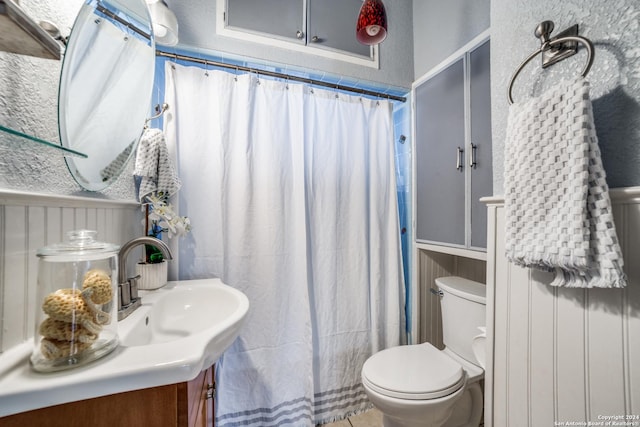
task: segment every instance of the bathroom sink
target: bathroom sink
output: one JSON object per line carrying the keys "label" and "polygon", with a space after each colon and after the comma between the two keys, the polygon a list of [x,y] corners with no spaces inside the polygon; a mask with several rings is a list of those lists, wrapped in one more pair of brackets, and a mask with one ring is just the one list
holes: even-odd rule
{"label": "bathroom sink", "polygon": [[0,417],[43,407],[134,390],[190,381],[213,364],[232,343],[238,335],[249,310],[249,301],[243,293],[222,283],[219,279],[204,279],[170,282],[163,288],[152,291],[139,291],[143,304],[126,318],[118,323],[119,345],[114,351],[103,358],[81,367],[64,371],[45,374],[34,372],[29,365],[29,357],[33,349],[33,339],[0,354]]}
{"label": "bathroom sink", "polygon": [[248,308],[247,298],[240,292],[221,283],[201,283],[189,285],[173,286],[150,292],[140,291],[143,305],[126,319],[119,323],[120,345],[127,347],[153,345],[183,339],[194,336],[202,335],[204,339],[211,339],[215,341],[218,335],[233,339],[237,335],[236,331]]}

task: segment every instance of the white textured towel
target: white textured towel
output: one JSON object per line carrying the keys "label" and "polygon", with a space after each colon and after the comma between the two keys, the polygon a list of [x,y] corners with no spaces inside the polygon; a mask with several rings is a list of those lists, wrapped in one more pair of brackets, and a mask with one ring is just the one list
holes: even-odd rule
{"label": "white textured towel", "polygon": [[538,268],[555,272],[555,278],[551,285],[573,287],[626,287],[626,278],[623,272],[623,260],[615,229],[610,200],[595,129],[589,91],[589,83],[581,77],[573,81],[563,81],[540,96],[510,107],[507,130],[504,175],[506,219],[506,257],[519,266]]}
{"label": "white textured towel", "polygon": [[160,196],[168,197],[174,194],[180,189],[181,183],[169,155],[163,132],[159,129],[146,129],[141,138],[137,150],[135,167],[133,175],[141,177],[139,189],[138,193],[140,202],[146,196],[154,193]]}

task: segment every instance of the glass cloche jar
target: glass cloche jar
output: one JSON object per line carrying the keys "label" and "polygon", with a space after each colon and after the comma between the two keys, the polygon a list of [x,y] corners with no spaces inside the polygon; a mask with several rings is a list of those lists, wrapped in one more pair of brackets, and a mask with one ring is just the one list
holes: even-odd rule
{"label": "glass cloche jar", "polygon": [[117,259],[119,246],[113,244],[96,241],[97,232],[89,230],[78,230],[67,233],[67,241],[42,248],[37,251],[38,258],[37,297],[34,342],[34,349],[31,356],[31,365],[36,371],[47,372],[62,370],[80,366],[104,356],[116,348],[118,344],[117,327],[117,278],[118,268]]}

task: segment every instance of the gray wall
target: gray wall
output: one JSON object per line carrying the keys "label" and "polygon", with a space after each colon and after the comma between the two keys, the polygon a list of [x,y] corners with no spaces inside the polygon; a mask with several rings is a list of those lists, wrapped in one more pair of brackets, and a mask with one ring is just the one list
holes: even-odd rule
{"label": "gray wall", "polygon": [[[372,68],[329,59],[313,55],[290,51],[285,49],[216,35],[216,2],[225,0],[168,0],[167,3],[178,17],[180,42],[178,47],[239,55],[249,58],[302,67],[308,70],[314,70],[361,80],[384,86],[410,88],[413,80],[412,3],[406,0],[384,0],[388,21],[388,37],[380,46],[380,69]],[[354,17],[354,35],[355,31],[356,16]]]}
{"label": "gray wall", "polygon": [[[580,24],[582,34],[592,39],[596,46],[596,58],[590,76],[598,136],[610,187],[640,185],[640,88],[640,3],[636,0],[618,0],[615,4],[606,0],[569,0],[561,3],[551,0],[494,0],[491,4],[492,40],[492,110],[494,153],[494,193],[502,194],[504,139],[508,106],[505,95],[508,79],[523,58],[539,46],[532,33],[538,22],[547,19],[555,20],[557,31],[576,23]],[[389,0],[385,2],[389,16],[390,36],[381,46],[381,70],[374,70],[310,55],[294,54],[286,50],[256,45],[215,35],[215,2],[204,0],[186,2],[171,0],[170,5],[179,17],[182,43],[198,48],[214,49],[313,69],[393,86],[409,87],[412,81],[444,59],[490,25],[487,16],[488,0],[459,0],[444,2],[433,0]],[[0,52],[0,123],[48,140],[57,141],[57,92],[60,62]],[[37,149],[22,149],[15,155],[16,147],[0,141],[0,187],[63,194],[82,192],[69,174],[62,158],[44,155]],[[583,53],[542,72],[537,62],[527,67],[518,79],[515,90],[516,99],[531,96],[561,78],[573,77],[585,58]],[[49,19],[68,32],[81,0],[63,2],[23,0],[21,6],[37,19]],[[127,170],[122,178],[103,194],[114,198],[135,199]]]}
{"label": "gray wall", "polygon": [[479,34],[490,27],[490,0],[413,0],[413,7],[414,69],[415,80],[426,73]]}
{"label": "gray wall", "polygon": [[[640,184],[640,2],[636,0],[566,0],[561,2],[554,0],[493,0],[491,6],[492,40],[492,113],[494,166],[494,191],[496,195],[503,193],[503,163],[508,106],[506,95],[508,81],[520,62],[539,47],[539,42],[532,34],[539,21],[552,20],[556,25],[556,33],[574,24],[580,24],[580,34],[590,38],[595,45],[595,61],[588,77],[592,87],[591,94],[598,137],[608,181],[610,187],[636,186]],[[582,68],[586,57],[584,52],[542,71],[538,60],[534,60],[519,76],[514,87],[514,99],[521,100],[538,93],[562,78],[573,78]]]}
{"label": "gray wall", "polygon": [[[2,52],[0,52],[0,124],[47,141],[58,143],[57,99],[59,79],[62,61],[58,61]],[[84,191],[78,186],[69,173],[63,157],[55,151],[43,149],[38,143],[9,142],[4,134],[0,134],[0,188],[6,189],[91,197],[106,197],[116,199],[135,200],[131,175],[132,169],[127,170],[111,187],[101,193],[93,193]],[[46,19],[56,24],[64,35],[68,35],[83,0],[21,0],[20,5],[36,22]]]}

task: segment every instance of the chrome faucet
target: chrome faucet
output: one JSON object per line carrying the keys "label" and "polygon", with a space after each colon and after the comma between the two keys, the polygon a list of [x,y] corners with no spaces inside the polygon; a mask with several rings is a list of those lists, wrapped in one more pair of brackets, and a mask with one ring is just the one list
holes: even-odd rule
{"label": "chrome faucet", "polygon": [[126,269],[126,264],[127,256],[134,247],[141,245],[150,245],[159,249],[162,253],[165,259],[170,260],[173,258],[170,250],[166,243],[159,239],[149,236],[142,236],[133,239],[124,244],[120,249],[118,256],[118,264],[119,268],[118,277],[118,320],[122,320],[132,313],[137,308],[141,305],[141,297],[138,296],[138,288],[137,281],[140,277],[139,275],[134,277],[127,278]]}

